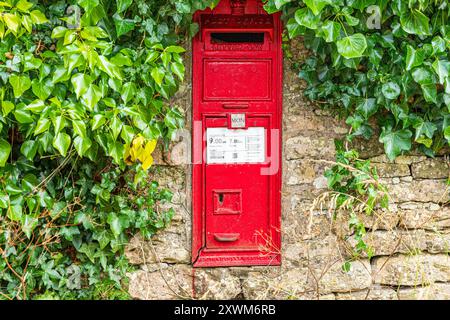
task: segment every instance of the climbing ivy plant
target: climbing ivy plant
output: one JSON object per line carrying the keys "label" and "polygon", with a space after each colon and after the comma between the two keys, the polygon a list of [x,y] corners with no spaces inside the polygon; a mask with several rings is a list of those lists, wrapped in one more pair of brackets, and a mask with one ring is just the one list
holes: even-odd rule
{"label": "climbing ivy plant", "polygon": [[171,191],[160,188],[147,173],[153,162],[152,153],[158,141],[169,142],[176,129],[183,126],[183,111],[169,102],[184,77],[183,48],[177,44],[189,33],[195,33],[196,27],[191,21],[191,13],[210,5],[213,1],[73,0],[62,1],[5,0],[0,3],[0,299],[59,298],[127,298],[123,277],[130,268],[123,255],[123,249],[129,238],[138,231],[147,238],[169,222],[173,212],[158,209],[160,204],[171,200]]}
{"label": "climbing ivy plant", "polygon": [[290,37],[303,36],[305,45],[313,53],[300,67],[299,76],[308,83],[307,97],[329,107],[346,117],[346,122],[353,129],[348,139],[360,136],[369,139],[380,128],[379,141],[384,144],[385,152],[391,160],[406,151],[411,150],[414,144],[427,155],[431,156],[450,143],[450,43],[449,2],[445,0],[392,0],[267,0],[264,7],[270,13],[282,11],[286,21],[286,27]]}

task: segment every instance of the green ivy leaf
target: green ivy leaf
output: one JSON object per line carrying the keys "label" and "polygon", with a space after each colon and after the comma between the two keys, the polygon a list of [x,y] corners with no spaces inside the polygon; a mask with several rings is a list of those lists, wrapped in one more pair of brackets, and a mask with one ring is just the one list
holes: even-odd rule
{"label": "green ivy leaf", "polygon": [[122,143],[115,141],[116,142],[109,143],[108,146],[108,155],[112,157],[114,160],[116,164],[120,164],[123,159],[124,153],[124,147]]}
{"label": "green ivy leaf", "polygon": [[83,138],[87,137],[86,136],[86,126],[83,120],[73,120],[72,123],[73,129],[75,133],[76,134]]}
{"label": "green ivy leaf", "polygon": [[70,73],[68,73],[66,68],[62,66],[57,66],[53,72],[52,82],[55,84],[59,82],[64,82],[69,80],[70,78]]}
{"label": "green ivy leaf", "polygon": [[396,131],[392,131],[391,129],[383,127],[382,132],[380,135],[379,141],[384,144],[384,149],[386,154],[391,161],[393,160],[404,151],[409,151],[411,148],[411,140],[412,134],[410,130],[405,129]]}
{"label": "green ivy leaf", "polygon": [[433,74],[430,69],[429,69],[425,67],[418,67],[413,70],[412,74],[414,81],[422,85],[432,84],[434,83]]}
{"label": "green ivy leaf", "polygon": [[99,114],[96,115],[95,114],[91,121],[91,128],[92,130],[96,130],[104,125],[106,121],[106,119],[103,115]]}
{"label": "green ivy leaf", "polygon": [[15,98],[18,98],[22,96],[24,92],[28,90],[31,86],[31,80],[26,76],[11,75],[9,78],[9,82],[13,88]]}
{"label": "green ivy leaf", "polygon": [[169,46],[163,51],[170,53],[178,53],[176,54],[184,53],[186,51],[183,47],[179,46],[175,46],[171,45],[173,46]]}
{"label": "green ivy leaf", "polygon": [[342,10],[342,12],[347,23],[351,26],[356,26],[360,23],[359,19],[353,16],[352,17],[353,9],[349,7],[344,7]]}
{"label": "green ivy leaf", "polygon": [[444,131],[444,136],[447,140],[449,145],[450,145],[450,126],[447,126]]}
{"label": "green ivy leaf", "polygon": [[55,129],[55,134],[57,134],[63,129],[66,127],[66,121],[65,117],[60,115],[54,118],[52,118]]}
{"label": "green ivy leaf", "polygon": [[37,141],[30,140],[26,140],[22,145],[20,149],[21,152],[28,160],[33,161],[34,158],[37,152],[38,147],[38,143],[35,142]]}
{"label": "green ivy leaf", "polygon": [[382,85],[382,92],[384,96],[388,99],[394,100],[395,99],[400,95],[400,88],[398,84],[394,82],[389,82]]}
{"label": "green ivy leaf", "polygon": [[56,26],[58,27],[53,28],[51,36],[51,38],[60,38],[64,37],[65,33],[69,30],[65,27],[61,26]]}
{"label": "green ivy leaf", "polygon": [[423,62],[425,58],[425,51],[422,49],[415,50],[412,46],[408,45],[407,47],[406,64],[406,70],[410,70],[415,67],[422,65]]}
{"label": "green ivy leaf", "polygon": [[108,60],[105,56],[99,55],[98,58],[98,62],[97,67],[98,65],[99,69],[108,74],[110,77],[115,78],[122,80],[122,75],[119,67],[115,65],[108,61]]}
{"label": "green ivy leaf", "polygon": [[299,35],[304,33],[305,29],[306,30],[304,26],[299,25],[294,18],[290,18],[286,24],[286,28],[288,31],[289,38],[292,39]]}
{"label": "green ivy leaf", "polygon": [[341,29],[341,25],[340,24],[330,20],[328,20],[322,25],[321,29],[324,35],[324,38],[326,42],[334,42],[338,40],[340,36]]}
{"label": "green ivy leaf", "polygon": [[92,82],[91,78],[87,75],[82,73],[79,73],[72,76],[71,81],[72,84],[77,97],[78,98],[85,93],[88,89]]}
{"label": "green ivy leaf", "polygon": [[14,14],[8,13],[2,13],[3,20],[8,28],[9,29],[15,34],[17,34],[18,33],[21,22],[20,17]]}
{"label": "green ivy leaf", "polygon": [[425,101],[430,102],[437,103],[437,89],[435,84],[433,83],[429,83],[431,84],[422,84],[421,87],[423,95],[424,95]]}
{"label": "green ivy leaf", "polygon": [[4,167],[5,166],[7,161],[8,161],[11,150],[11,146],[8,141],[4,140],[5,139],[0,139],[0,167]]}
{"label": "green ivy leaf", "polygon": [[78,0],[78,4],[89,14],[91,14],[96,7],[100,4],[99,0]]}
{"label": "green ivy leaf", "polygon": [[116,116],[117,117],[113,117],[109,126],[111,130],[112,134],[114,140],[116,140],[119,135],[123,125],[122,121]]}
{"label": "green ivy leaf", "polygon": [[23,209],[21,205],[20,204],[10,205],[7,211],[7,215],[10,220],[18,222],[22,220],[21,219],[23,214]]}
{"label": "green ivy leaf", "polygon": [[367,119],[374,114],[375,114],[378,109],[378,107],[376,103],[376,99],[374,98],[366,98],[368,99],[363,99],[357,106],[356,110],[358,111]]}
{"label": "green ivy leaf", "polygon": [[121,234],[125,229],[129,227],[129,220],[127,216],[125,215],[118,215],[114,212],[110,212],[107,217],[107,221],[110,226],[112,232],[116,238],[121,235]]}
{"label": "green ivy leaf", "polygon": [[159,67],[154,67],[151,72],[151,75],[152,77],[158,85],[161,85],[163,80],[165,76],[165,72],[163,68]]}
{"label": "green ivy leaf", "polygon": [[432,66],[434,70],[437,74],[439,78],[439,82],[440,84],[444,84],[445,79],[449,77],[450,67],[450,62],[446,60],[440,60],[436,59],[433,63]]}
{"label": "green ivy leaf", "polygon": [[82,157],[85,155],[92,145],[92,141],[88,138],[86,137],[84,138],[80,136],[77,136],[74,140],[74,142],[73,142],[75,150],[76,150],[80,157]]}
{"label": "green ivy leaf", "polygon": [[183,64],[178,62],[174,62],[172,63],[171,64],[171,69],[174,74],[182,81],[184,80],[185,68]]}
{"label": "green ivy leaf", "polygon": [[44,101],[37,99],[35,100],[25,107],[25,111],[26,110],[30,111],[34,113],[38,113],[43,112],[41,111],[45,108],[45,104]]}
{"label": "green ivy leaf", "polygon": [[136,94],[136,87],[134,83],[132,82],[128,82],[123,85],[121,92],[121,97],[124,103],[125,104],[126,104],[134,98]]}
{"label": "green ivy leaf", "polygon": [[366,49],[367,45],[366,39],[364,35],[359,33],[357,33],[350,36],[345,37],[336,43],[338,51],[342,56],[348,59],[353,58],[361,57]]}
{"label": "green ivy leaf", "polygon": [[92,263],[95,263],[95,253],[97,249],[97,245],[91,242],[92,243],[83,243],[78,251],[85,254]]}
{"label": "green ivy leaf", "polygon": [[417,9],[414,9],[409,12],[404,12],[400,17],[401,26],[404,31],[410,34],[425,35],[430,35],[429,18]]}
{"label": "green ivy leaf", "polygon": [[116,0],[117,7],[117,11],[118,13],[122,13],[123,12],[129,8],[133,1],[134,0]]}
{"label": "green ivy leaf", "polygon": [[107,230],[102,230],[94,232],[93,237],[93,239],[97,240],[99,243],[99,244],[101,250],[105,249],[108,244],[110,243],[111,239],[114,236]]}
{"label": "green ivy leaf", "polygon": [[2,112],[4,117],[6,117],[15,107],[13,103],[9,101],[2,101]]}
{"label": "green ivy leaf", "polygon": [[135,28],[135,21],[130,19],[124,19],[118,15],[117,13],[113,15],[114,24],[116,29],[117,37],[119,37],[131,31]]}
{"label": "green ivy leaf", "polygon": [[312,11],[314,15],[318,15],[323,9],[326,6],[333,3],[332,2],[331,0],[304,0],[304,2],[307,6]]}
{"label": "green ivy leaf", "polygon": [[28,239],[30,239],[33,231],[38,225],[39,220],[36,218],[29,215],[23,215],[21,218],[21,230],[24,232]]}
{"label": "green ivy leaf", "polygon": [[0,208],[7,209],[9,205],[9,195],[2,192],[0,192]]}
{"label": "green ivy leaf", "polygon": [[82,97],[82,100],[88,108],[89,110],[93,111],[98,102],[101,100],[102,96],[102,91],[97,85],[93,84],[91,85],[90,85],[88,89]]}
{"label": "green ivy leaf", "polygon": [[45,81],[40,81],[37,79],[33,79],[32,84],[32,92],[40,99],[44,101],[49,97],[52,92],[54,88],[54,86],[53,82],[49,79],[43,80]]}
{"label": "green ivy leaf", "polygon": [[45,118],[40,118],[37,123],[34,131],[34,135],[37,135],[46,131],[50,128],[51,122],[49,119]]}
{"label": "green ivy leaf", "polygon": [[25,72],[30,70],[37,69],[41,66],[42,62],[40,59],[35,58],[33,54],[29,53],[25,53],[24,56],[24,67],[23,71]]}
{"label": "green ivy leaf", "polygon": [[23,12],[29,12],[29,8],[30,10],[34,5],[34,4],[25,0],[19,0],[15,6],[16,6],[16,8]]}
{"label": "green ivy leaf", "polygon": [[53,147],[57,149],[60,154],[64,157],[67,155],[67,152],[70,146],[71,140],[70,136],[67,134],[63,132],[59,132],[55,137],[53,141]]}
{"label": "green ivy leaf", "polygon": [[34,122],[34,118],[31,113],[25,110],[21,109],[17,109],[13,112],[16,119],[19,123],[24,124],[32,123]]}
{"label": "green ivy leaf", "polygon": [[425,121],[421,120],[413,126],[416,130],[415,138],[416,142],[420,137],[425,136],[431,139],[433,137],[434,133],[437,129],[437,126],[433,123],[429,121]]}
{"label": "green ivy leaf", "polygon": [[298,9],[295,13],[295,19],[298,24],[306,27],[310,29],[317,29],[319,25],[320,20],[320,16],[318,16],[314,15],[310,9],[306,8],[300,8],[302,9]]}
{"label": "green ivy leaf", "polygon": [[48,20],[44,14],[40,11],[38,10],[34,10],[30,12],[30,17],[33,23],[38,24],[42,24],[48,22]]}

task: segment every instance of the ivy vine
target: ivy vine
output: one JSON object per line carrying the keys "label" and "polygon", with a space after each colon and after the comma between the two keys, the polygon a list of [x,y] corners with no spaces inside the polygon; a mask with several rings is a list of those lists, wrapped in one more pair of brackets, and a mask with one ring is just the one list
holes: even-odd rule
{"label": "ivy vine", "polygon": [[450,143],[450,71],[449,50],[450,46],[449,3],[445,0],[302,0],[267,0],[264,8],[271,13],[283,10],[289,37],[303,36],[305,45],[313,53],[300,68],[299,76],[307,82],[306,96],[312,100],[317,101],[346,117],[346,122],[353,129],[347,138],[351,140],[358,135],[368,139],[380,128],[379,141],[384,144],[385,153],[391,159],[413,148],[414,144],[426,155],[433,156]]}
{"label": "ivy vine", "polygon": [[170,201],[173,194],[150,179],[147,171],[153,163],[152,153],[158,141],[169,142],[177,128],[183,127],[184,112],[169,102],[184,77],[183,48],[177,45],[187,34],[196,32],[196,26],[190,23],[192,13],[207,6],[212,1],[74,0],[63,1],[0,0],[0,294],[0,299],[72,299],[127,298],[125,273],[131,269],[122,252],[130,237],[138,231],[147,238],[169,223],[173,210],[159,210],[161,203]]}

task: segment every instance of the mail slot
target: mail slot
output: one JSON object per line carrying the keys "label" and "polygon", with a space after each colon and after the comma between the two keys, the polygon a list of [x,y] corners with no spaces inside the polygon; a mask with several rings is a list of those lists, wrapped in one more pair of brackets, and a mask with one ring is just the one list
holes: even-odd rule
{"label": "mail slot", "polygon": [[201,30],[193,40],[193,138],[192,201],[193,213],[192,262],[195,267],[277,265],[281,263],[280,209],[281,195],[281,98],[282,82],[281,22],[278,14],[269,15],[264,11],[260,0],[222,0],[213,10],[209,9],[195,13],[194,18]]}

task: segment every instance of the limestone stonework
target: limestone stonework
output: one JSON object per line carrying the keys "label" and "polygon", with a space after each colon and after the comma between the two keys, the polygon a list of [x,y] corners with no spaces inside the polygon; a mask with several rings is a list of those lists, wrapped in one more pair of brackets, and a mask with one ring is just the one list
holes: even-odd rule
{"label": "limestone stonework", "polygon": [[[347,131],[346,125],[310,102],[303,94],[305,84],[299,80],[286,58],[284,67],[283,122],[282,251],[282,266],[275,267],[191,268],[191,166],[182,163],[190,148],[189,136],[191,112],[191,84],[187,81],[181,88],[173,102],[186,112],[187,134],[181,136],[168,152],[156,151],[152,178],[173,191],[175,197],[169,206],[175,209],[175,216],[170,227],[154,236],[151,241],[144,241],[137,235],[126,248],[126,255],[131,263],[138,266],[138,270],[130,273],[129,294],[137,299],[450,299],[450,218],[448,178],[450,173],[448,155],[442,154],[433,159],[417,154],[400,156],[393,162],[389,162],[376,139],[354,143],[362,157],[371,159],[382,180],[390,188],[390,210],[379,210],[373,216],[360,216],[368,231],[364,239],[374,250],[374,257],[363,256],[352,263],[349,271],[344,271],[342,265],[349,256],[345,249],[356,242],[341,216],[334,220],[327,210],[310,210],[312,203],[328,187],[323,173],[330,164],[322,161],[334,159],[334,139],[343,137]],[[307,55],[300,40],[292,44],[292,52],[299,60]],[[186,62],[192,58],[188,50]],[[189,67],[186,78],[190,80]]]}

